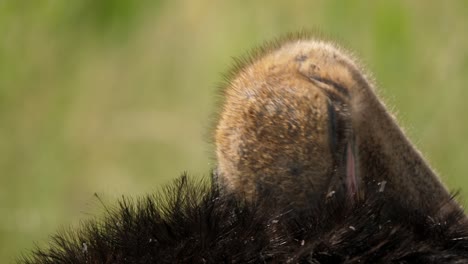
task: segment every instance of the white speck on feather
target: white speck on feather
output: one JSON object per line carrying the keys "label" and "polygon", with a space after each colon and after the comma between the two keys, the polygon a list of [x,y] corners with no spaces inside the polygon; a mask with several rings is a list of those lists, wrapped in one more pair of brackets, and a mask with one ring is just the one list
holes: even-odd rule
{"label": "white speck on feather", "polygon": [[82,251],[83,253],[87,253],[88,249],[87,244],[83,242],[82,244],[83,248],[82,246]]}
{"label": "white speck on feather", "polygon": [[327,194],[326,198],[330,198],[334,196],[335,192],[333,189],[332,191],[331,191]]}
{"label": "white speck on feather", "polygon": [[378,183],[379,187],[380,185],[379,192],[384,192],[385,188],[387,182],[385,180],[383,181]]}
{"label": "white speck on feather", "polygon": [[349,226],[349,230],[350,229],[354,231],[357,229],[353,226]]}

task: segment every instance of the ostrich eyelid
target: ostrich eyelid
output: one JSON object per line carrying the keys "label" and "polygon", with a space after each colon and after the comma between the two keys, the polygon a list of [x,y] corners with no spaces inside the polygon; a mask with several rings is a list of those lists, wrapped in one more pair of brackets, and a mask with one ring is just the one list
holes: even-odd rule
{"label": "ostrich eyelid", "polygon": [[312,82],[317,82],[325,84],[329,86],[332,86],[335,90],[335,91],[344,96],[347,98],[349,98],[350,97],[349,90],[342,85],[332,80],[316,76],[309,76],[309,80],[314,81]]}

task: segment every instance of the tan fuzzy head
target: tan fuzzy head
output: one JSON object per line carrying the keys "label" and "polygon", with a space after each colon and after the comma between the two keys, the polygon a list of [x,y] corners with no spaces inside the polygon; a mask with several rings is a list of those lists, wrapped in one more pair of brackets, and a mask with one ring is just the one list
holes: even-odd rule
{"label": "tan fuzzy head", "polygon": [[[217,171],[220,182],[228,191],[239,194],[251,201],[260,197],[290,204],[309,203],[329,196],[336,192],[350,196],[350,202],[370,192],[388,192],[402,203],[428,211],[433,211],[442,206],[440,201],[450,201],[450,194],[416,148],[411,143],[375,93],[370,82],[352,57],[330,43],[311,39],[305,35],[270,44],[261,49],[235,68],[224,90],[224,100],[215,132],[216,153],[218,165]],[[458,208],[457,202],[450,202],[446,208]]]}
{"label": "tan fuzzy head", "polygon": [[341,61],[349,65],[351,60],[331,44],[302,37],[298,37],[271,44],[239,66],[224,89],[224,102],[216,129],[215,140],[219,180],[229,190],[234,190],[252,200],[256,194],[264,192],[280,195],[292,202],[303,201],[305,196],[312,197],[324,195],[329,191],[330,184],[335,180],[332,175],[342,174],[347,141],[352,140],[352,129],[349,120],[349,110],[342,97],[348,94],[347,90],[338,91],[332,90],[326,91],[328,84],[321,81],[327,79],[334,80],[339,87],[347,87],[350,82],[351,76],[347,68],[340,65]]}

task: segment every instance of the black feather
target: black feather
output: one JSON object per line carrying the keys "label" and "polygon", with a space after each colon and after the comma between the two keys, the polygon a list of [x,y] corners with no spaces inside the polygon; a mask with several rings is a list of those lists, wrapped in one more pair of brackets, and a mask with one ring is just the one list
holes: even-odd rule
{"label": "black feather", "polygon": [[[265,200],[252,203],[247,203],[234,197],[220,193],[216,185],[205,181],[196,182],[183,175],[161,193],[135,201],[127,198],[121,200],[117,207],[108,210],[104,219],[86,222],[80,229],[57,234],[53,238],[48,249],[38,248],[19,259],[20,263],[304,263],[468,263],[468,227],[462,223],[463,213],[462,209],[442,214],[425,212],[397,203],[384,192],[369,192],[365,199],[352,203],[346,203],[347,195],[339,193],[309,208],[298,209],[279,208]],[[444,214],[443,218],[436,217]]]}

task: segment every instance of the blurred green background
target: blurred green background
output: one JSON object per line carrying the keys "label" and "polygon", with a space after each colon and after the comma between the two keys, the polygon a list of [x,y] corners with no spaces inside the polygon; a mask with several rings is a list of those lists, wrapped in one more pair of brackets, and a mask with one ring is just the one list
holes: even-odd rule
{"label": "blurred green background", "polygon": [[0,2],[0,263],[10,262],[20,253],[47,242],[49,235],[89,217],[103,207],[93,194],[97,193],[106,201],[113,201],[122,195],[136,196],[153,191],[185,170],[196,176],[206,176],[213,166],[212,149],[207,140],[216,106],[218,85],[232,61],[232,57],[241,55],[256,45],[290,31],[317,29],[353,50],[374,74],[382,94],[413,141],[421,150],[451,189],[468,189],[468,139],[468,103],[468,1],[393,1],[220,1],[78,0],[74,1],[54,0],[37,1],[9,0]]}

